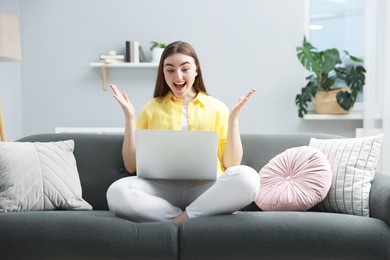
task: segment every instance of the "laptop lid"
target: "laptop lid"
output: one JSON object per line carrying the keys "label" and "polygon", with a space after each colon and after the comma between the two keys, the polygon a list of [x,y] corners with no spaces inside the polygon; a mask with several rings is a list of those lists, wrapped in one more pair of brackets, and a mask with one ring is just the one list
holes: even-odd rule
{"label": "laptop lid", "polygon": [[167,179],[198,180],[202,179],[207,180],[214,180],[217,176],[217,157],[218,137],[216,132],[208,131],[184,131],[162,130],[136,130],[136,156],[137,176],[142,178],[157,179]]}

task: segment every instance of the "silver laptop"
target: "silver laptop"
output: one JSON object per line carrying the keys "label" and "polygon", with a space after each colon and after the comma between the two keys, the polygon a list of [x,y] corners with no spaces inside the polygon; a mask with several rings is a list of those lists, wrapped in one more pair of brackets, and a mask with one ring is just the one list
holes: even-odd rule
{"label": "silver laptop", "polygon": [[188,131],[154,130],[136,130],[136,156],[137,176],[142,178],[151,179],[169,179],[192,180],[214,180],[217,176],[217,152],[218,138],[216,132],[208,131]]}

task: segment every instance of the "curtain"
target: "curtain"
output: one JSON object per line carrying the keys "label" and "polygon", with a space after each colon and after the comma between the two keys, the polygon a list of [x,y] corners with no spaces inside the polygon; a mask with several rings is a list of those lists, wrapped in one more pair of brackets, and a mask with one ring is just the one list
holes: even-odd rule
{"label": "curtain", "polygon": [[366,83],[364,89],[363,135],[367,136],[372,135],[382,132],[384,135],[381,158],[378,167],[378,171],[390,176],[390,1],[386,0],[365,0],[365,26],[364,30],[365,36],[365,67],[367,71],[366,76]]}

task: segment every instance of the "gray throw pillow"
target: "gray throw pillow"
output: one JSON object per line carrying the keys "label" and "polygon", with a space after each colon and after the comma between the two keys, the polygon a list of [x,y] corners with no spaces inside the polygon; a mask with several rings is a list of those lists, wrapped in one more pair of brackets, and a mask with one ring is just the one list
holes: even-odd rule
{"label": "gray throw pillow", "polygon": [[74,140],[66,140],[68,141],[50,142],[0,142],[0,212],[29,211],[54,210],[56,209],[75,210],[91,210],[92,206],[82,198],[82,190],[75,158],[73,153],[74,145]]}

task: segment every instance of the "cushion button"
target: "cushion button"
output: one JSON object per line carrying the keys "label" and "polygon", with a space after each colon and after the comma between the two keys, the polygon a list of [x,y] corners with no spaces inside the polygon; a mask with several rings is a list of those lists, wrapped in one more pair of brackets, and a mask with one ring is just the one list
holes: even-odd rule
{"label": "cushion button", "polygon": [[120,175],[121,174],[125,173],[125,169],[124,168],[120,168],[119,171]]}

